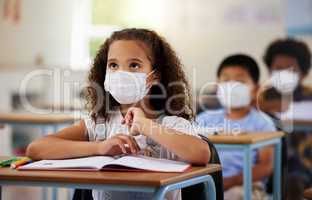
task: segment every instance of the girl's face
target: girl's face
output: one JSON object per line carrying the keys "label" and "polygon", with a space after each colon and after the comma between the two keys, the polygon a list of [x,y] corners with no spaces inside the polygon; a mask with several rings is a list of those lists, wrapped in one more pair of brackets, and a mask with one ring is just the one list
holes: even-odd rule
{"label": "girl's face", "polygon": [[107,66],[106,65],[107,70],[113,72],[120,71],[135,72],[139,72],[148,74],[148,73],[152,72],[151,60],[147,52],[149,51],[146,45],[140,41],[128,40],[117,40],[110,45],[108,53]]}

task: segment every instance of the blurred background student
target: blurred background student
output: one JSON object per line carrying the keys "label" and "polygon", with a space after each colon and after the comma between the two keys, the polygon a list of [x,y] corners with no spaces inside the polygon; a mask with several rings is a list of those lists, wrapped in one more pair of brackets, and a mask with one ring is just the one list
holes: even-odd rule
{"label": "blurred background student", "polygon": [[[312,104],[312,87],[303,83],[308,75],[311,68],[311,52],[307,44],[301,40],[289,38],[279,39],[271,43],[266,50],[263,58],[268,70],[270,74],[269,85],[260,95],[259,105],[262,110],[270,115],[274,120],[279,128],[283,130],[281,120],[312,120],[311,112]],[[304,189],[312,186],[312,153],[312,147],[311,143],[312,139],[311,131],[291,131],[284,143],[288,145],[287,153],[285,165],[287,164],[287,176],[283,179],[288,182],[287,195],[289,199],[295,199],[301,196]],[[288,129],[283,131],[289,132]]]}
{"label": "blurred background student", "polygon": [[[268,116],[255,108],[255,103],[259,86],[260,73],[259,68],[255,60],[249,56],[241,54],[236,54],[227,57],[222,61],[217,70],[218,87],[217,88],[217,97],[223,108],[215,110],[207,110],[198,115],[196,120],[199,126],[213,128],[217,127],[222,129],[222,132],[230,134],[239,134],[243,132],[268,132],[276,130],[274,124]],[[243,185],[243,159],[244,155],[242,151],[223,150],[218,151],[220,157],[223,171],[224,181],[224,187],[225,193],[224,198],[230,200],[241,200],[244,198]],[[273,160],[273,154],[272,147],[266,147],[262,149],[254,151],[252,155],[252,160],[253,166],[252,170],[253,184],[253,200],[262,200],[267,198],[265,191],[264,180],[272,174]]]}
{"label": "blurred background student", "polygon": [[[267,98],[270,98],[270,94],[278,96],[278,94],[287,100],[291,100],[293,102],[297,102],[312,101],[312,87],[304,84],[304,81],[308,75],[311,67],[311,53],[309,48],[305,42],[296,39],[290,38],[286,38],[284,39],[279,39],[271,43],[266,50],[263,59],[269,72],[270,76],[269,83],[271,87],[268,88],[265,94]],[[270,106],[271,101],[269,100],[263,102],[263,109],[267,110],[273,114],[275,114],[287,111],[288,107],[288,104],[285,104],[286,107],[282,107],[282,105],[274,107],[276,105],[274,104]]]}

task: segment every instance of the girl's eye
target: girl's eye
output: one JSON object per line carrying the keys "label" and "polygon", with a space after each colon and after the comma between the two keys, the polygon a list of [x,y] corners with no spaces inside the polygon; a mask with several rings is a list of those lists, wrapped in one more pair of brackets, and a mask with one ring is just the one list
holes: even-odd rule
{"label": "girl's eye", "polygon": [[109,63],[108,67],[110,68],[108,69],[117,69],[118,65],[115,63]]}
{"label": "girl's eye", "polygon": [[130,68],[134,69],[138,69],[140,66],[140,64],[138,63],[131,63],[130,66]]}

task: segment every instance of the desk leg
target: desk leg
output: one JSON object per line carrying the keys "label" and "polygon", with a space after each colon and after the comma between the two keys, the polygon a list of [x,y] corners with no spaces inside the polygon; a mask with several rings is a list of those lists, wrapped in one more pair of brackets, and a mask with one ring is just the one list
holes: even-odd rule
{"label": "desk leg", "polygon": [[[57,200],[58,198],[58,189],[55,187],[53,187],[52,190],[52,200]],[[58,126],[59,125],[55,124],[53,126],[53,134],[55,134],[58,130]]]}
{"label": "desk leg", "polygon": [[57,200],[58,198],[58,192],[57,188],[53,187],[52,190],[52,200]]}
{"label": "desk leg", "polygon": [[281,198],[281,169],[281,164],[282,148],[281,139],[279,142],[275,144],[274,159],[275,159],[274,164],[274,177],[273,181],[274,185],[273,190],[274,190],[273,195],[273,199],[276,200],[280,200]]}
{"label": "desk leg", "polygon": [[2,186],[0,184],[0,200],[2,200]]}
{"label": "desk leg", "polygon": [[209,200],[216,200],[216,191],[215,184],[212,177],[210,175],[207,175],[203,176],[197,177],[187,180],[181,182],[168,185],[159,188],[154,192],[153,199],[154,200],[162,200],[165,198],[165,194],[170,191],[181,189],[188,186],[194,185],[200,183],[207,183],[206,186],[207,186],[206,195],[207,196]]}
{"label": "desk leg", "polygon": [[[47,196],[48,192],[48,188],[46,187],[42,187],[42,200],[47,200],[48,198],[48,194]],[[39,128],[41,132],[41,136],[45,136],[48,132],[48,128],[44,125],[41,125]]]}
{"label": "desk leg", "polygon": [[252,198],[252,159],[252,150],[249,144],[244,147],[244,158],[243,173],[243,177],[244,195],[244,199],[247,200],[251,200]]}
{"label": "desk leg", "polygon": [[208,200],[216,200],[216,192],[215,183],[213,182],[206,182],[206,188],[207,186],[206,192],[206,196]]}
{"label": "desk leg", "polygon": [[[57,130],[58,126],[56,125],[43,125],[40,128],[42,137],[43,136],[48,135],[49,131],[51,131],[51,126],[52,128],[52,130],[54,134]],[[42,188],[42,198],[43,200],[47,200],[48,198],[48,189],[49,188],[46,187]],[[58,192],[56,187],[55,189],[53,186],[52,191],[52,200],[57,200],[57,196]]]}

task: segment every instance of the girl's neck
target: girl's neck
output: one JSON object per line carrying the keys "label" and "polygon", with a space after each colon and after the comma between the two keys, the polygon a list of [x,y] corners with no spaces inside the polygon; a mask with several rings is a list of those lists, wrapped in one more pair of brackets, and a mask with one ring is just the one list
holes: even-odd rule
{"label": "girl's neck", "polygon": [[227,118],[233,120],[238,120],[244,118],[246,116],[247,116],[251,109],[250,105],[249,107],[239,108],[234,108],[236,109],[232,108],[228,109],[226,115]]}

